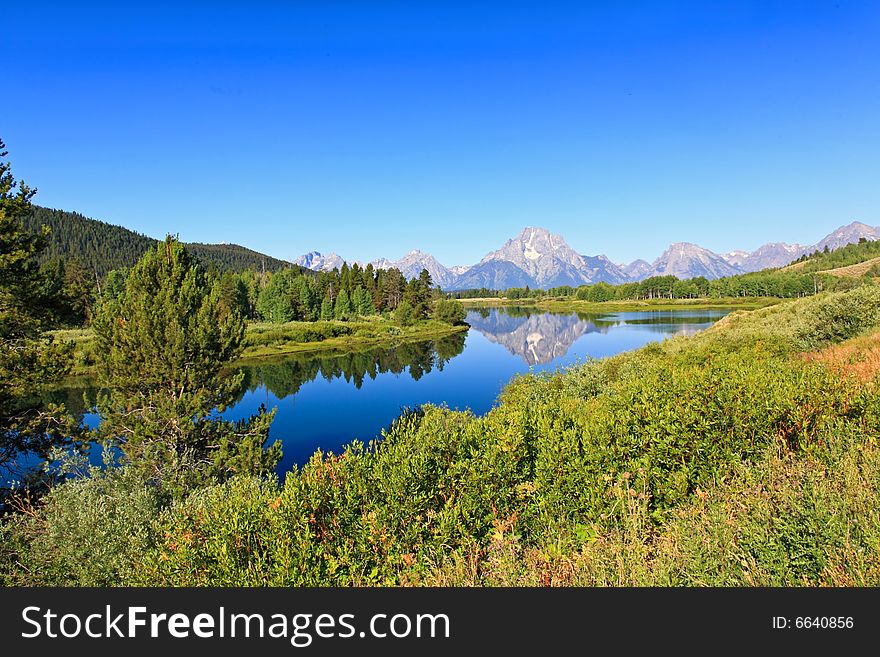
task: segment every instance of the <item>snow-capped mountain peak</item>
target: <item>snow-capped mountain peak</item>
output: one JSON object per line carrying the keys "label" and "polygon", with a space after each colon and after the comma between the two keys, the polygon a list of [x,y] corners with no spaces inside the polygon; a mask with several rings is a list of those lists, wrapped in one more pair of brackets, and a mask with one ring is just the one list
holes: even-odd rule
{"label": "snow-capped mountain peak", "polygon": [[324,255],[317,251],[311,251],[295,259],[293,263],[315,271],[331,271],[335,268],[341,268],[346,261],[334,252]]}

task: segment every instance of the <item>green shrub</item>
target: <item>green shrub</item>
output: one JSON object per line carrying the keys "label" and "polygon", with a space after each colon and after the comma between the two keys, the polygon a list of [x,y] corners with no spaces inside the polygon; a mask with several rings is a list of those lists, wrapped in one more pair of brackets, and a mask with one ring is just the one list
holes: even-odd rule
{"label": "green shrub", "polygon": [[415,323],[418,318],[417,309],[408,301],[403,299],[394,311],[394,320],[402,326],[409,326]]}
{"label": "green shrub", "polygon": [[467,313],[462,303],[456,299],[439,299],[434,302],[433,307],[432,316],[435,320],[454,325],[459,325],[464,323]]}
{"label": "green shrub", "polygon": [[154,488],[145,485],[132,468],[111,468],[103,471],[92,468],[89,476],[69,481],[52,489],[38,513],[13,515],[4,523],[0,542],[5,546],[5,553],[0,561],[5,583],[9,585],[82,586],[106,586],[123,584],[131,578],[133,572],[141,567],[140,559],[154,542],[153,523],[158,516],[160,501]]}

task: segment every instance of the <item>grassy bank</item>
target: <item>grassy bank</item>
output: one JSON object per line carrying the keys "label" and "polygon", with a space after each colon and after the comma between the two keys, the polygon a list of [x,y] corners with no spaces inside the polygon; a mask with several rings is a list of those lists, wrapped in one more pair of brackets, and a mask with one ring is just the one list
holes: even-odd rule
{"label": "grassy bank", "polygon": [[598,302],[585,301],[564,297],[547,299],[539,298],[510,299],[506,298],[484,298],[464,299],[460,300],[467,308],[482,307],[511,306],[532,307],[536,309],[554,312],[576,312],[596,314],[616,312],[658,310],[733,309],[757,309],[780,303],[782,299],[767,297],[736,297],[718,298],[629,300]]}
{"label": "grassy bank", "polygon": [[422,321],[410,326],[401,326],[389,320],[373,318],[367,321],[345,322],[334,321],[305,323],[295,322],[284,324],[255,323],[248,326],[245,349],[241,357],[241,361],[246,361],[287,354],[297,353],[354,351],[373,346],[391,347],[407,342],[435,339],[468,330],[468,325],[453,325],[433,320]]}
{"label": "grassy bank", "polygon": [[[256,322],[248,324],[245,336],[245,346],[238,362],[242,363],[289,354],[356,351],[375,346],[391,347],[407,342],[435,339],[467,330],[467,325],[453,325],[433,320],[423,320],[409,326],[402,326],[391,320],[379,317],[373,317],[355,321],[290,322],[283,324]],[[73,342],[75,346],[72,377],[95,374],[94,334],[90,329],[57,330],[51,333],[56,340]]]}
{"label": "grassy bank", "polygon": [[880,396],[875,355],[880,345],[880,286],[866,286],[852,291],[822,295],[733,314],[700,335],[676,338],[560,372],[518,377],[505,388],[496,407],[483,417],[431,405],[405,414],[372,447],[354,443],[339,455],[317,453],[307,465],[288,476],[285,483],[241,477],[194,492],[179,502],[163,500],[124,468],[59,485],[40,507],[6,520],[0,538],[0,575],[7,584],[287,585],[851,585],[880,586]]}

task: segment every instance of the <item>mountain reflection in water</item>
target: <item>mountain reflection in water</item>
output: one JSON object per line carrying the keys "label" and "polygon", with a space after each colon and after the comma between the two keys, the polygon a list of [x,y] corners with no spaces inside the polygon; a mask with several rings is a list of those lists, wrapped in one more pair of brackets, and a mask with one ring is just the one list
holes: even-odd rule
{"label": "mountain reflection in water", "polygon": [[671,316],[670,311],[645,311],[604,314],[570,313],[566,314],[536,311],[531,307],[508,307],[479,309],[468,313],[467,322],[491,342],[504,346],[510,353],[519,356],[529,365],[545,364],[564,357],[575,342],[585,335],[595,333],[606,334],[616,327],[627,326],[642,327],[652,332],[668,335],[689,335],[708,327],[723,315],[725,311],[680,311]]}
{"label": "mountain reflection in water", "polygon": [[246,373],[240,398],[248,391],[253,391],[261,387],[279,399],[296,394],[305,383],[321,378],[327,381],[341,378],[360,390],[366,379],[374,380],[381,374],[390,373],[398,375],[405,373],[416,382],[434,370],[442,371],[445,364],[464,350],[466,334],[462,332],[430,341],[406,343],[391,348],[375,348],[357,352],[338,354],[306,354],[287,356],[280,360],[274,360],[247,365],[243,368]]}

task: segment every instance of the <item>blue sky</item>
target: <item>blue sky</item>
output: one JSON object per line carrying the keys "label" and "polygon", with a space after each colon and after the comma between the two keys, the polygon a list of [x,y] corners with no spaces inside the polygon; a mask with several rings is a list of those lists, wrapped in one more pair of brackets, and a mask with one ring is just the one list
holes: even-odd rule
{"label": "blue sky", "polygon": [[614,260],[653,259],[672,241],[692,241],[717,251],[754,248],[767,241],[814,242],[838,225],[855,220],[880,225],[880,3],[872,2],[492,2],[382,2],[188,3],[47,4],[32,0],[1,9],[0,56],[6,65],[0,126],[16,175],[39,187],[38,203],[75,211],[159,237],[171,231],[188,241],[235,242],[289,260],[308,250],[335,251],[350,259],[397,258],[414,247],[432,252],[446,265],[473,263],[527,225],[546,226],[584,254],[605,253]]}

